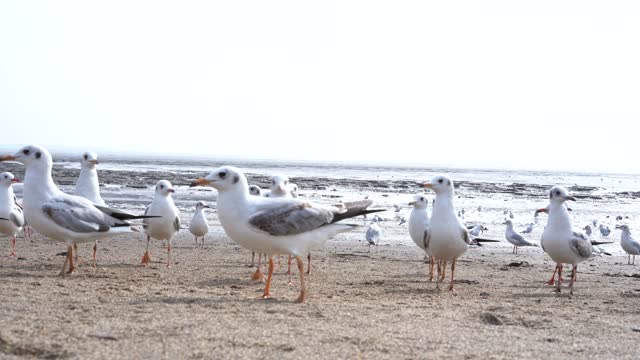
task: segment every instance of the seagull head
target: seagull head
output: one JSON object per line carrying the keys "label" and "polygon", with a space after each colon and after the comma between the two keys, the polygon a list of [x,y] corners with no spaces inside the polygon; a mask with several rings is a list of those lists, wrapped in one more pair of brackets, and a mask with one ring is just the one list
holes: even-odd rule
{"label": "seagull head", "polygon": [[629,231],[629,226],[626,224],[620,224],[615,226],[616,229],[619,229],[623,231]]}
{"label": "seagull head", "polygon": [[229,191],[236,189],[242,189],[238,191],[248,192],[248,186],[246,178],[240,169],[232,166],[224,166],[213,170],[210,174],[205,177],[196,179],[191,183],[190,187],[199,186],[209,186],[214,188],[220,192]]}
{"label": "seagull head", "polygon": [[290,194],[291,192],[292,197],[297,198],[299,194],[299,189],[298,185],[294,183],[290,183],[289,188]]}
{"label": "seagull head", "polygon": [[12,183],[16,183],[20,181],[19,179],[15,177],[12,173],[8,172],[5,172],[0,174],[0,185],[3,187],[7,187],[11,186]]}
{"label": "seagull head", "polygon": [[249,191],[250,195],[259,196],[263,195],[262,194],[262,190],[259,186],[255,185],[250,185],[249,187]]}
{"label": "seagull head", "polygon": [[428,206],[428,199],[426,195],[424,194],[415,194],[413,198],[414,200],[407,205],[413,206],[418,209],[425,208]]}
{"label": "seagull head", "polygon": [[272,193],[285,194],[289,191],[289,179],[287,176],[283,175],[277,175],[272,178],[270,189]]}
{"label": "seagull head", "polygon": [[506,220],[502,223],[509,226],[510,225],[512,225],[512,221],[509,219],[504,219]]}
{"label": "seagull head", "polygon": [[202,201],[198,201],[196,204],[196,211],[199,211],[206,208],[211,208],[203,202]]}
{"label": "seagull head", "polygon": [[448,194],[453,195],[454,189],[454,185],[452,180],[448,176],[444,175],[438,175],[433,178],[430,182],[424,182],[423,187],[432,189],[437,195],[442,194]]}
{"label": "seagull head", "polygon": [[81,167],[90,169],[95,168],[96,164],[98,164],[98,155],[94,152],[85,152],[82,157],[81,163]]}
{"label": "seagull head", "polygon": [[170,182],[166,180],[160,180],[157,184],[155,188],[155,191],[156,195],[164,196],[165,197],[170,196],[170,194],[175,192],[175,190]]}
{"label": "seagull head", "polygon": [[45,171],[52,169],[52,158],[50,153],[43,147],[35,145],[29,145],[24,147],[14,154],[15,155],[0,156],[0,161],[16,161],[24,164],[27,169],[41,169]]}
{"label": "seagull head", "polygon": [[559,203],[563,203],[568,200],[573,201],[577,201],[574,197],[569,195],[569,193],[567,189],[561,186],[555,186],[550,189],[549,197],[551,202]]}

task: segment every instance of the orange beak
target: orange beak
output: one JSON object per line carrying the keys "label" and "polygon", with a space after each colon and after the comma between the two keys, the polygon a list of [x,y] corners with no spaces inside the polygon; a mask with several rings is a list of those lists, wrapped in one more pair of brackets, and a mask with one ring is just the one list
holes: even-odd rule
{"label": "orange beak", "polygon": [[542,213],[547,213],[550,211],[546,208],[539,208],[541,209],[537,209],[535,213],[536,217],[539,213],[544,212]]}
{"label": "orange beak", "polygon": [[433,189],[432,188],[432,184],[430,182],[426,182],[421,185],[425,188]]}
{"label": "orange beak", "polygon": [[0,162],[5,161],[13,161],[17,159],[15,157],[10,155],[5,155],[7,156],[0,156]]}
{"label": "orange beak", "polygon": [[209,181],[204,178],[199,178],[195,180],[190,184],[190,187],[203,186],[209,185],[210,183]]}
{"label": "orange beak", "polygon": [[20,179],[19,178],[15,178],[10,181],[13,183],[19,183],[20,181]]}

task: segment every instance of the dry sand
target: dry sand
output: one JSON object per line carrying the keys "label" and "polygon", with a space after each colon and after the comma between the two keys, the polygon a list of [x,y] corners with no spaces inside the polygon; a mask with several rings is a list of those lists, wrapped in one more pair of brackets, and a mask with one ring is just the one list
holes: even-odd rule
{"label": "dry sand", "polygon": [[[523,249],[519,255],[512,255],[508,247],[491,245],[471,248],[457,264],[457,292],[435,292],[435,284],[427,282],[423,256],[408,238],[404,226],[385,223],[385,239],[396,239],[369,252],[363,238],[364,227],[329,241],[322,249],[314,253],[307,304],[293,304],[299,288],[287,286],[284,256],[281,268],[276,268],[271,300],[259,299],[264,284],[250,281],[250,252],[230,242],[216,225],[203,250],[197,249],[188,231],[182,231],[175,242],[174,265],[169,269],[164,265],[166,250],[156,241],[151,249],[154,262],[148,269],[138,265],[145,248],[142,233],[102,242],[99,254],[99,269],[93,270],[84,261],[75,274],[64,278],[56,277],[64,258],[55,254],[65,250],[63,245],[39,237],[18,241],[19,260],[3,258],[0,263],[0,358],[135,358],[172,359],[229,358],[501,358],[562,358],[637,359],[640,321],[640,281],[636,267],[627,265],[624,257],[599,258],[581,265],[574,296],[553,293],[544,283],[550,276],[554,265],[536,248]],[[89,259],[91,244],[82,244],[80,252],[85,261]]]}

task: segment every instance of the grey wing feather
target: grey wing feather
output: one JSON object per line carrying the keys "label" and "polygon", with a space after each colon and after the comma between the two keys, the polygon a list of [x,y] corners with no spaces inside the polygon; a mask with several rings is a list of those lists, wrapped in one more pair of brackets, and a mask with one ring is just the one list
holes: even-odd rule
{"label": "grey wing feather", "polygon": [[370,243],[374,245],[377,240],[379,240],[380,233],[375,229],[370,227],[370,228],[367,229],[366,236],[366,240]]}
{"label": "grey wing feather", "polygon": [[573,232],[573,235],[570,241],[570,246],[573,251],[579,255],[584,258],[589,258],[591,255],[593,250],[591,242],[587,239],[585,235],[581,233]]}
{"label": "grey wing feather", "polygon": [[50,219],[58,225],[68,230],[81,233],[94,232],[103,232],[107,231],[113,226],[126,224],[126,222],[122,222],[109,216],[97,208],[89,201],[80,200],[68,197],[70,198],[56,198],[43,205],[42,210]]}
{"label": "grey wing feather", "polygon": [[510,236],[511,240],[519,246],[527,246],[532,245],[531,243],[524,239],[524,237],[519,234],[515,233]]}
{"label": "grey wing feather", "polygon": [[423,242],[425,250],[428,249],[430,243],[431,237],[430,229],[431,228],[427,227],[424,232],[423,238]]}
{"label": "grey wing feather", "polygon": [[467,245],[471,244],[471,241],[468,230],[467,229],[463,227],[462,230],[462,239]]}
{"label": "grey wing feather", "polygon": [[260,230],[270,234],[279,236],[299,234],[312,230],[324,225],[331,223],[333,217],[333,213],[327,209],[315,207],[308,203],[296,203],[289,204],[275,208],[266,209],[256,214],[249,219],[249,223]]}
{"label": "grey wing feather", "polygon": [[180,218],[177,216],[176,215],[173,225],[175,230],[178,231],[179,231],[181,227]]}
{"label": "grey wing feather", "polygon": [[10,214],[10,220],[19,228],[23,227],[24,225],[24,217],[21,211],[15,211],[11,213]]}
{"label": "grey wing feather", "polygon": [[[147,229],[148,225],[148,219],[144,218],[146,219],[143,219],[143,229]],[[150,206],[147,206],[145,209],[143,216],[147,216]]]}

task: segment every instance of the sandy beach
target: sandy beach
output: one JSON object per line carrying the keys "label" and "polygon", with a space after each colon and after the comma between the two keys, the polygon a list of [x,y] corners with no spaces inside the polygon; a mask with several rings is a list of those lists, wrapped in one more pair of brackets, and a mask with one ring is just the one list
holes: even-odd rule
{"label": "sandy beach", "polygon": [[459,261],[456,276],[457,292],[438,292],[426,277],[427,267],[419,250],[407,241],[406,229],[394,223],[385,225],[385,242],[370,251],[363,240],[364,227],[329,241],[320,251],[313,253],[312,274],[308,277],[309,297],[306,304],[293,304],[299,288],[287,286],[285,256],[275,274],[272,300],[259,299],[264,284],[250,281],[249,252],[230,242],[215,223],[203,249],[198,249],[187,231],[181,232],[175,242],[174,265],[166,269],[166,250],[158,240],[152,246],[153,265],[147,268],[138,265],[145,248],[142,234],[128,235],[102,242],[98,255],[99,269],[93,270],[89,265],[91,244],[80,246],[82,262],[76,273],[63,279],[57,276],[64,257],[54,255],[65,247],[38,236],[18,242],[19,259],[2,259],[0,266],[1,289],[0,352],[3,358],[45,358],[122,359],[126,358],[187,359],[218,358],[505,358],[637,358],[640,318],[637,307],[640,296],[640,278],[635,266],[626,265],[626,256],[600,257],[581,265],[574,296],[555,294],[546,284],[554,266],[539,248],[528,248],[515,255],[505,246],[472,247]]}

